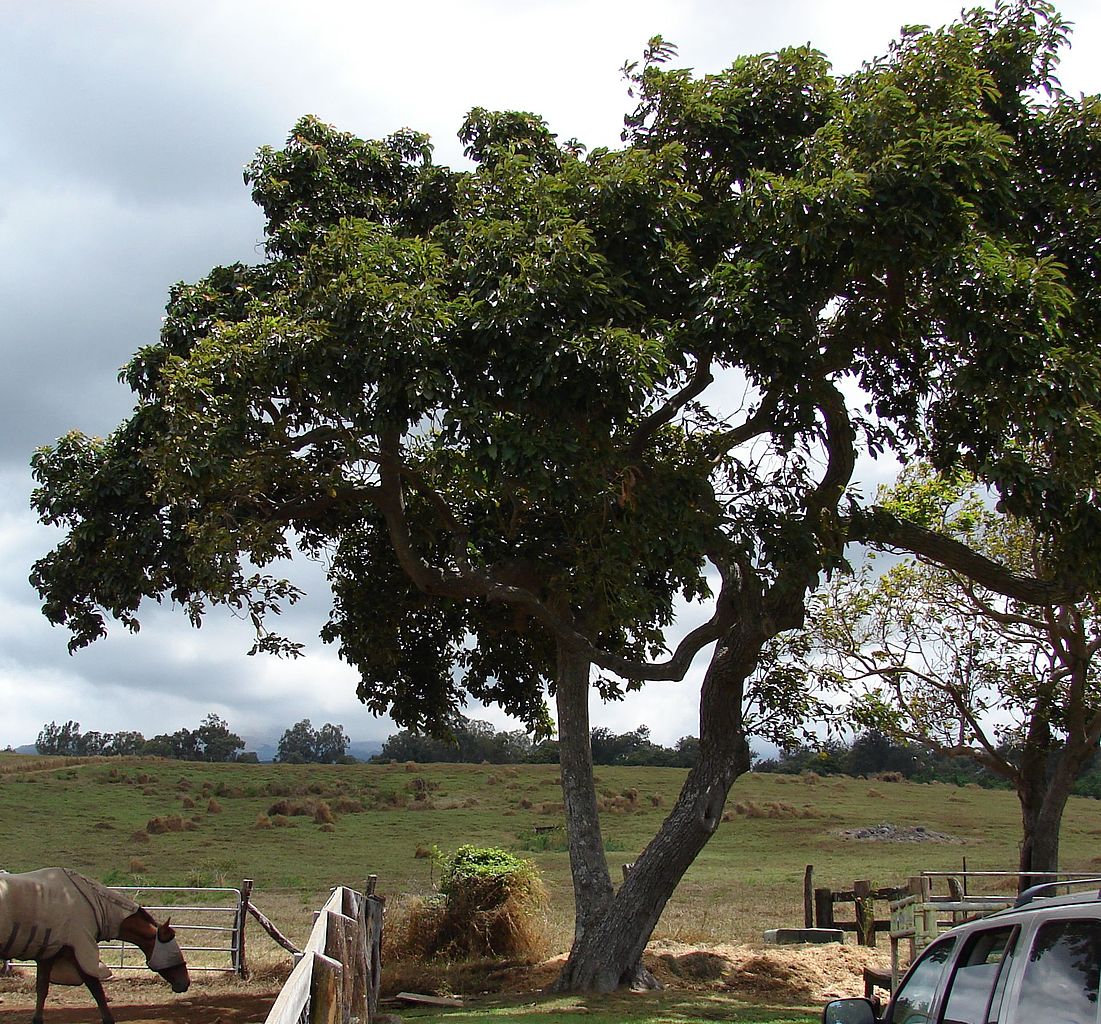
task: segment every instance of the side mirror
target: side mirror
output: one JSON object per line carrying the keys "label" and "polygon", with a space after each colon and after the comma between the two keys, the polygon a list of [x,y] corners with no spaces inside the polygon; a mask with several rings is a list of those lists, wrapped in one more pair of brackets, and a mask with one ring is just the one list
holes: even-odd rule
{"label": "side mirror", "polygon": [[870,1000],[862,998],[848,998],[835,1000],[827,1004],[823,1011],[822,1020],[823,1024],[876,1024],[878,1018],[874,1004]]}

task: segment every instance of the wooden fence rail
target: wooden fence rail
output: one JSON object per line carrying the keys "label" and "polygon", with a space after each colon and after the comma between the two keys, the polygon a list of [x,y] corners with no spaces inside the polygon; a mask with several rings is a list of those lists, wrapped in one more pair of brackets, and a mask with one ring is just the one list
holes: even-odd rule
{"label": "wooden fence rail", "polygon": [[372,875],[365,895],[345,887],[335,889],[319,913],[302,955],[269,1012],[265,1024],[369,1024],[376,1016],[381,969],[381,947],[384,901],[373,893],[375,879]]}
{"label": "wooden fence rail", "polygon": [[[855,932],[858,944],[875,947],[877,933],[888,933],[891,925],[886,905],[906,894],[907,888],[889,887],[873,887],[869,880],[855,880],[851,889],[842,891],[813,886],[813,866],[808,865],[804,877],[804,926]],[[835,910],[836,904],[852,904],[852,918],[838,919]],[[883,903],[884,916],[877,919],[875,906],[877,902]]]}

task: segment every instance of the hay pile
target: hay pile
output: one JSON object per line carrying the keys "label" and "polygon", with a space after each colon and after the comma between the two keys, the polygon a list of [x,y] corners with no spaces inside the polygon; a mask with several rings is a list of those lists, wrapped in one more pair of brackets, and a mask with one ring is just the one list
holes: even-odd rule
{"label": "hay pile", "polygon": [[[889,968],[888,950],[837,944],[787,946],[726,944],[700,947],[660,939],[647,946],[644,962],[667,989],[678,990],[728,992],[747,1001],[798,1006],[820,1006],[832,998],[863,995],[863,967]],[[561,969],[566,955],[560,955],[531,968],[499,971],[494,988],[503,991],[539,991],[550,985]]]}
{"label": "hay pile", "polygon": [[429,898],[410,898],[389,913],[384,938],[383,960],[413,960],[442,957],[450,960],[492,958],[535,964],[546,954],[545,917],[548,904],[547,892],[534,864],[501,849],[464,846],[443,861],[439,893]]}

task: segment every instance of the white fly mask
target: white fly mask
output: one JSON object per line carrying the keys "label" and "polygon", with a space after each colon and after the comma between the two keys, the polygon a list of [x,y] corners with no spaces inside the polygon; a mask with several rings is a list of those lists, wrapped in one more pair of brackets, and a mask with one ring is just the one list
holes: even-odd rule
{"label": "white fly mask", "polygon": [[158,935],[155,941],[154,948],[147,960],[147,965],[151,970],[159,972],[183,965],[185,961],[181,950],[175,937],[167,941],[163,941]]}

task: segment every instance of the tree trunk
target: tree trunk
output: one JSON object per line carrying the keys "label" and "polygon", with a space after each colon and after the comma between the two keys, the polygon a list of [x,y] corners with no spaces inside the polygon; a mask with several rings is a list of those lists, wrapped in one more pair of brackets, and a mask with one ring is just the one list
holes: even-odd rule
{"label": "tree trunk", "polygon": [[[1059,850],[1061,823],[1065,808],[1080,769],[1091,751],[1087,749],[1080,751],[1065,748],[1059,752],[1051,769],[1044,763],[1033,764],[1024,759],[1018,783],[1018,797],[1021,805],[1023,838],[1020,851],[1018,888],[1022,891],[1030,886],[1052,880],[1039,874],[1059,871]],[[1026,764],[1031,770],[1025,772]]]}
{"label": "tree trunk", "polygon": [[749,767],[749,751],[741,726],[742,698],[745,677],[755,668],[762,641],[755,629],[750,637],[735,629],[718,645],[701,690],[700,759],[689,773],[676,803],[653,840],[640,855],[620,889],[605,902],[599,914],[587,916],[585,928],[577,933],[567,962],[553,987],[555,991],[611,991],[621,986],[654,987],[657,983],[642,966],[642,954],[667,902],[685,872],[719,826],[728,792],[735,779]]}
{"label": "tree trunk", "polygon": [[556,699],[558,721],[561,779],[575,901],[575,946],[603,914],[614,895],[602,839],[593,774],[589,717],[589,683],[590,661],[584,656],[559,642],[557,656]]}

